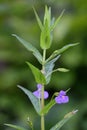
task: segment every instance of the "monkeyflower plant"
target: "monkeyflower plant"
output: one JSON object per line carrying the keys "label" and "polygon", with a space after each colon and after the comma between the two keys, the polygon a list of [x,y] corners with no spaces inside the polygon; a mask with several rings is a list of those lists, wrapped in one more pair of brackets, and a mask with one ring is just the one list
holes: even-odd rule
{"label": "monkeyflower plant", "polygon": [[[69,102],[69,96],[67,96],[67,94],[68,90],[64,91],[65,90],[60,90],[60,92],[55,92],[52,97],[48,104],[45,105],[45,101],[48,97],[49,99],[49,95],[48,91],[45,90],[45,86],[47,86],[50,81],[52,74],[53,73],[57,71],[64,72],[68,72],[69,70],[65,68],[60,68],[54,69],[55,63],[60,57],[64,51],[65,51],[69,48],[77,45],[80,43],[75,43],[66,45],[61,48],[56,50],[47,58],[46,55],[47,49],[49,49],[51,47],[53,36],[52,34],[55,27],[58,23],[64,12],[64,9],[62,12],[59,17],[55,20],[53,19],[55,18],[51,18],[51,8],[46,6],[45,7],[45,12],[43,22],[40,19],[35,9],[34,10],[35,15],[39,26],[41,31],[40,38],[40,46],[42,50],[43,53],[41,54],[37,48],[30,43],[26,41],[20,37],[15,34],[12,34],[12,36],[16,37],[19,42],[24,45],[24,47],[32,53],[41,65],[42,67],[41,71],[40,69],[39,69],[35,66],[30,63],[31,62],[26,62],[29,67],[31,70],[34,76],[36,83],[36,87],[37,85],[36,91],[32,92],[23,87],[19,85],[18,84],[18,88],[19,88],[27,95],[35,109],[37,113],[41,118],[41,125],[39,129],[41,130],[45,130],[45,116],[49,111],[55,104],[60,104],[58,105],[64,104]],[[62,120],[55,124],[54,125],[50,130],[60,130],[61,127],[74,115],[75,115],[78,110],[74,110],[66,114]],[[22,127],[10,124],[4,124],[15,129],[20,130],[28,130]],[[28,117],[28,120],[31,130],[34,130],[34,126],[30,119]]]}

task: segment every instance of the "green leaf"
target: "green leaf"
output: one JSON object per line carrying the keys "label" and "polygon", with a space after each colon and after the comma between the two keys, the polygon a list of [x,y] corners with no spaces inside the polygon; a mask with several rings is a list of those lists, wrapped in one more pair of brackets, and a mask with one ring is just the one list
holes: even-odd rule
{"label": "green leaf", "polygon": [[16,125],[8,124],[3,124],[9,127],[13,128],[17,130],[27,130],[22,127]]}
{"label": "green leaf", "polygon": [[76,114],[78,110],[73,110],[73,111],[65,115],[63,119],[60,121],[54,126],[49,130],[60,130],[60,129],[70,118]]}
{"label": "green leaf", "polygon": [[47,21],[50,28],[51,20],[51,7],[47,8],[49,7],[45,6],[45,10],[44,19],[44,25],[47,19]]}
{"label": "green leaf", "polygon": [[60,68],[56,69],[57,71],[64,72],[68,72],[69,70],[70,69],[63,68]]}
{"label": "green leaf", "polygon": [[33,74],[37,83],[42,84],[46,84],[46,80],[44,74],[37,68],[30,63],[28,62],[26,62],[32,71]]}
{"label": "green leaf", "polygon": [[45,64],[45,72],[47,73],[45,73],[47,84],[50,82],[51,77],[51,73],[53,69],[55,64],[54,63],[59,59],[60,55],[58,56]]}
{"label": "green leaf", "polygon": [[27,95],[34,107],[37,113],[40,114],[41,109],[40,106],[39,99],[35,96],[34,96],[32,92],[23,87],[19,85],[18,84],[18,88],[19,88]]}
{"label": "green leaf", "polygon": [[[46,75],[46,79],[49,79],[47,78],[50,77],[52,74],[53,73],[58,71],[63,72],[68,72],[70,70],[68,69],[63,68],[60,68],[56,69],[52,71],[51,71]],[[47,80],[47,81],[48,81],[49,80]]]}
{"label": "green leaf", "polygon": [[15,34],[12,34],[12,36],[16,37],[20,42],[23,46],[24,45],[25,48],[33,53],[33,54],[41,64],[42,62],[42,56],[38,50],[30,43],[26,41],[20,37]]}
{"label": "green leaf", "polygon": [[35,9],[36,8],[33,8],[37,21],[39,26],[42,31],[43,27],[43,26],[41,21]]}
{"label": "green leaf", "polygon": [[73,43],[75,44],[70,44],[66,45],[60,49],[57,50],[52,53],[52,55],[45,61],[47,62],[55,57],[59,55],[71,47],[78,45],[80,43]]}
{"label": "green leaf", "polygon": [[61,18],[63,15],[65,10],[63,10],[60,15],[51,27],[50,30],[50,31],[54,31],[53,30],[58,23]]}
{"label": "green leaf", "polygon": [[48,113],[51,108],[56,104],[55,100],[54,99],[50,101],[44,108],[44,109],[39,113],[44,114]]}

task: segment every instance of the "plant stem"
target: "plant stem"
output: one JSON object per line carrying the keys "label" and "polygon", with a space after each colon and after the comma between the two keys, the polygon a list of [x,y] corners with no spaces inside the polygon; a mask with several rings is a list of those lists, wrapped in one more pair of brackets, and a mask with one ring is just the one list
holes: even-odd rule
{"label": "plant stem", "polygon": [[[44,114],[42,112],[41,119],[41,130],[45,130],[45,125]],[[41,105],[41,109],[44,109],[44,85],[42,88],[42,92]]]}
{"label": "plant stem", "polygon": [[[42,67],[42,71],[43,75],[45,73],[44,62],[45,64],[46,54],[46,50],[43,50],[43,58]],[[42,87],[41,96],[42,94],[41,101],[41,109],[44,109],[44,84]],[[44,114],[42,112],[41,119],[41,130],[45,130],[45,123]]]}

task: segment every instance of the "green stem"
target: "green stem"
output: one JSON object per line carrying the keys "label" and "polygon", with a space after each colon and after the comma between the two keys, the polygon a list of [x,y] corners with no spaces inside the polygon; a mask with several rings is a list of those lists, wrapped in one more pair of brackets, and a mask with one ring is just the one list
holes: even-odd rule
{"label": "green stem", "polygon": [[44,49],[43,52],[43,60],[42,63],[43,61],[42,65],[43,63],[42,68],[43,69],[46,57],[46,49]]}
{"label": "green stem", "polygon": [[[45,73],[44,62],[45,64],[46,54],[46,50],[43,50],[43,58],[42,67],[42,71],[43,75]],[[44,108],[44,84],[42,87],[42,92],[41,90],[42,95],[41,100],[41,110],[45,109]],[[45,130],[45,123],[44,114],[42,112],[41,117],[41,130]]]}
{"label": "green stem", "polygon": [[[41,117],[41,130],[45,130],[45,125],[44,114],[42,112]],[[42,93],[41,104],[41,108],[43,111],[44,105],[44,85],[42,88]]]}

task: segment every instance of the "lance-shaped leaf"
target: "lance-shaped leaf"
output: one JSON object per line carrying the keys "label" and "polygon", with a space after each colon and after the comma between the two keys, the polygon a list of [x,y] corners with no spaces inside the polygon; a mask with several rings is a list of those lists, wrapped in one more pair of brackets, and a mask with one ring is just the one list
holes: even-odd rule
{"label": "lance-shaped leaf", "polygon": [[26,41],[22,38],[16,35],[17,34],[12,34],[12,36],[16,37],[20,42],[23,46],[24,45],[25,48],[33,53],[33,54],[41,64],[42,62],[42,56],[38,50],[30,43]]}
{"label": "lance-shaped leaf", "polygon": [[41,21],[35,9],[36,8],[33,8],[37,21],[39,26],[42,31],[43,27],[43,26]]}
{"label": "lance-shaped leaf", "polygon": [[32,92],[23,87],[19,85],[18,84],[18,88],[19,88],[27,95],[34,107],[37,113],[40,114],[41,109],[40,106],[39,99],[35,96],[34,96]]}
{"label": "lance-shaped leaf", "polygon": [[44,109],[41,110],[40,114],[44,114],[48,113],[51,108],[56,104],[55,100],[54,99],[50,101],[44,108]]}
{"label": "lance-shaped leaf", "polygon": [[64,72],[68,72],[69,70],[70,69],[63,68],[59,68],[55,70],[57,71]]}
{"label": "lance-shaped leaf", "polygon": [[[70,70],[65,68],[59,68],[49,72],[50,72],[46,75],[46,77],[48,79],[48,77],[50,77],[52,75],[52,73],[59,71],[59,72],[68,72]],[[48,80],[47,81],[48,81]]]}
{"label": "lance-shaped leaf", "polygon": [[37,68],[30,63],[28,62],[26,62],[32,71],[33,74],[37,83],[42,84],[46,84],[46,80],[44,74]]}
{"label": "lance-shaped leaf", "polygon": [[66,45],[60,49],[57,50],[52,53],[52,55],[45,61],[47,62],[52,59],[58,55],[62,54],[62,53],[71,47],[78,45],[80,43],[73,43],[75,44],[70,44]]}
{"label": "lance-shaped leaf", "polygon": [[52,96],[52,97],[49,103],[45,106],[44,105],[44,109],[41,110],[40,114],[47,114],[52,107],[56,104],[56,102],[54,98],[54,97],[59,95],[58,91],[57,93],[56,91]]}
{"label": "lance-shaped leaf", "polygon": [[50,28],[51,20],[51,7],[47,8],[49,7],[45,6],[45,10],[44,19],[44,25],[46,21],[46,19],[49,25]]}
{"label": "lance-shaped leaf", "polygon": [[3,124],[14,129],[19,130],[27,130],[25,128],[15,125],[9,124]]}
{"label": "lance-shaped leaf", "polygon": [[73,110],[73,111],[65,115],[63,119],[60,121],[54,126],[49,130],[60,130],[60,129],[70,118],[76,114],[78,110]]}
{"label": "lance-shaped leaf", "polygon": [[63,10],[60,15],[56,20],[52,26],[51,26],[50,30],[53,31],[53,30],[56,26],[63,15],[65,10]]}
{"label": "lance-shaped leaf", "polygon": [[60,55],[58,56],[45,64],[45,72],[47,73],[45,73],[47,84],[50,82],[51,76],[52,73],[51,73],[53,69],[55,64],[54,63],[59,59]]}

